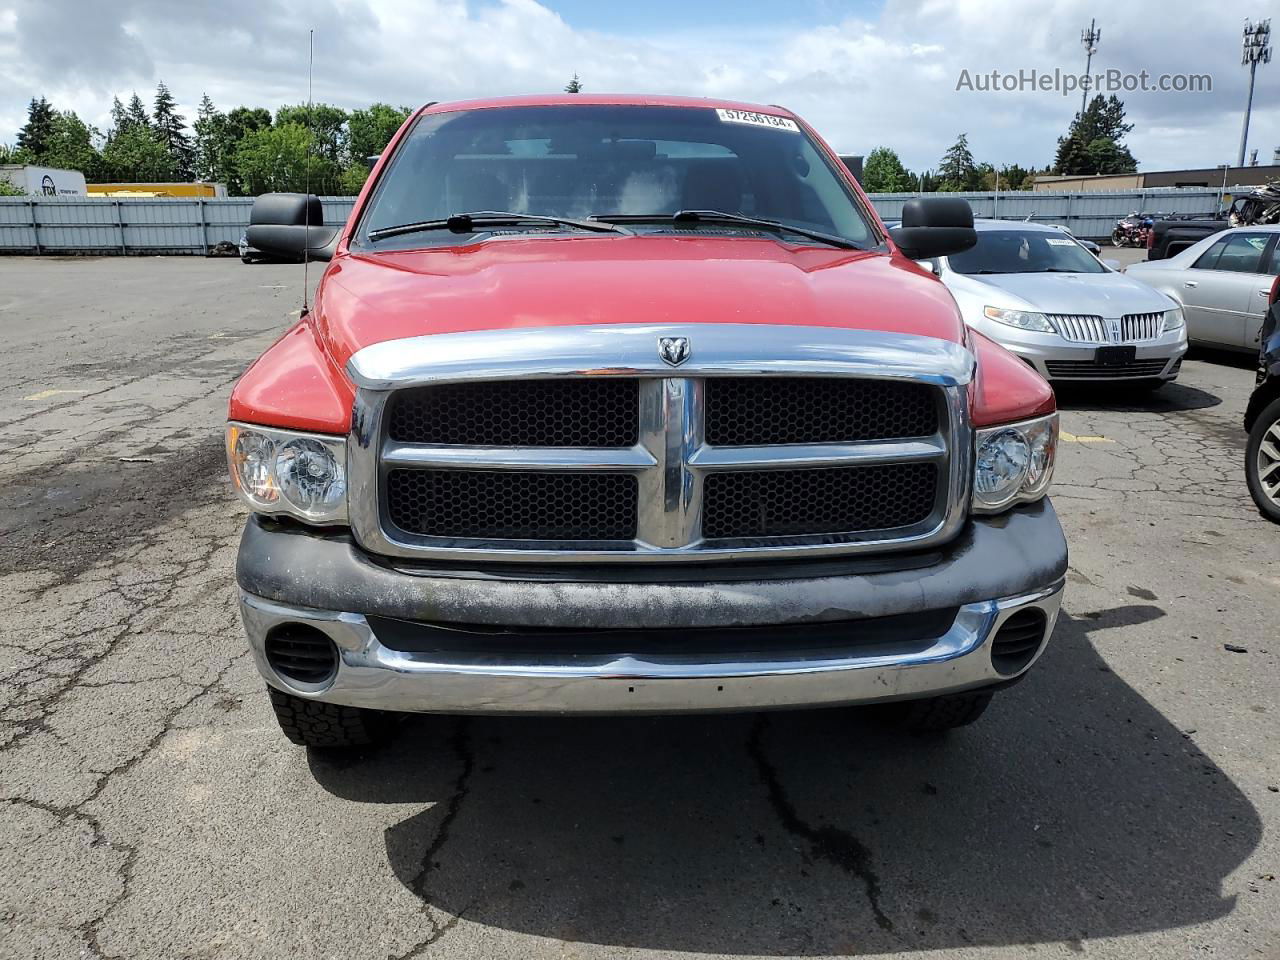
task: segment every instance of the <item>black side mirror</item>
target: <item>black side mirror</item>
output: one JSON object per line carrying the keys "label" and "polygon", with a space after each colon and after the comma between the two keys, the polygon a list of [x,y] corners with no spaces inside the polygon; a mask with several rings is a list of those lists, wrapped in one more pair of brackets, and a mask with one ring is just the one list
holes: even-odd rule
{"label": "black side mirror", "polygon": [[890,235],[905,256],[914,260],[928,259],[960,253],[973,247],[978,240],[973,225],[972,209],[967,201],[959,198],[932,197],[908,200],[903,206],[901,225],[890,230]]}
{"label": "black side mirror", "polygon": [[312,194],[288,193],[268,193],[258,197],[254,202],[246,235],[248,245],[265,253],[287,258],[292,257],[301,260],[305,254],[308,259],[326,261],[331,259],[336,248],[340,227],[323,225],[323,210],[319,197]]}

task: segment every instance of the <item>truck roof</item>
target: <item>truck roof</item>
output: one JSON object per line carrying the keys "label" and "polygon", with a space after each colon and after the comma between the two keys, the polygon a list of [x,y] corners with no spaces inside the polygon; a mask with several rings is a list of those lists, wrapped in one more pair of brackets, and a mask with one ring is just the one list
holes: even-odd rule
{"label": "truck roof", "polygon": [[430,104],[423,108],[422,113],[436,113],[466,110],[505,107],[536,106],[636,105],[734,109],[775,115],[798,119],[792,111],[778,105],[764,105],[741,101],[657,94],[550,93],[486,98]]}

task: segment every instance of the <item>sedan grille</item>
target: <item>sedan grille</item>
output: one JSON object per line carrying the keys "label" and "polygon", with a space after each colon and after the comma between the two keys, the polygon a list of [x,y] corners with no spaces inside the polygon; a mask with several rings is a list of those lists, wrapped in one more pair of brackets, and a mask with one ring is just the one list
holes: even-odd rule
{"label": "sedan grille", "polygon": [[1158,377],[1168,363],[1167,357],[1156,359],[1138,359],[1122,365],[1115,366],[1098,364],[1091,360],[1065,361],[1046,360],[1045,364],[1050,377],[1056,379],[1118,379],[1140,377]]}
{"label": "sedan grille", "polygon": [[1117,327],[1111,328],[1116,321],[1108,321],[1099,316],[1070,314],[1053,314],[1047,315],[1050,322],[1064,339],[1073,342],[1105,344],[1110,343],[1128,343],[1158,338],[1162,330],[1163,313],[1126,314],[1120,319]]}
{"label": "sedan grille", "polygon": [[1048,315],[1050,321],[1064,339],[1075,342],[1096,343],[1107,343],[1106,333],[1102,318],[1098,316],[1067,314]]}
{"label": "sedan grille", "polygon": [[1122,318],[1122,336],[1126,342],[1153,339],[1157,338],[1161,333],[1163,313],[1132,314],[1126,315]]}

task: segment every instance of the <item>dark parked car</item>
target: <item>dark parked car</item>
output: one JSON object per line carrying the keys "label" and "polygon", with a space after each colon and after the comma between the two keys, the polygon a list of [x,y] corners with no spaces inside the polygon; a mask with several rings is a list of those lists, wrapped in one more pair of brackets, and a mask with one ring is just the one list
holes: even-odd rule
{"label": "dark parked car", "polygon": [[1257,383],[1247,407],[1244,424],[1249,436],[1246,451],[1246,477],[1250,492],[1261,513],[1274,522],[1280,523],[1280,298],[1280,276],[1271,289],[1270,306],[1262,327]]}

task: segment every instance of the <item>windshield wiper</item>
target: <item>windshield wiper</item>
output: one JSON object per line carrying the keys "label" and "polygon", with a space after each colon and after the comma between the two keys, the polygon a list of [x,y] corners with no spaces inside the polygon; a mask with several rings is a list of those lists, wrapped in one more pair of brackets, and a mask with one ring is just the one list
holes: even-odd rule
{"label": "windshield wiper", "polygon": [[448,218],[415,222],[377,229],[367,233],[367,239],[372,242],[393,237],[436,230],[447,230],[458,235],[478,232],[477,228],[496,226],[517,226],[521,224],[545,224],[565,226],[593,232],[611,232],[629,234],[633,232],[614,224],[591,220],[581,220],[554,216],[498,211],[478,211],[452,215]]}
{"label": "windshield wiper", "polygon": [[777,232],[791,233],[844,249],[865,249],[858,244],[842,237],[778,221],[712,210],[687,209],[671,214],[611,214],[593,215],[590,220],[608,223],[636,223],[655,222],[729,224]]}

